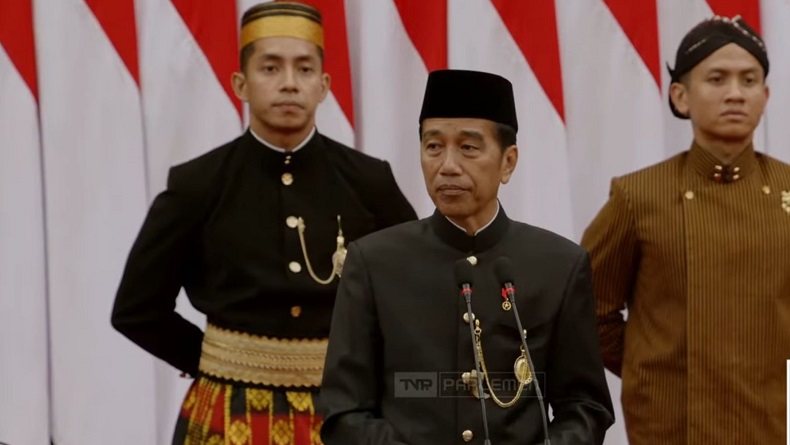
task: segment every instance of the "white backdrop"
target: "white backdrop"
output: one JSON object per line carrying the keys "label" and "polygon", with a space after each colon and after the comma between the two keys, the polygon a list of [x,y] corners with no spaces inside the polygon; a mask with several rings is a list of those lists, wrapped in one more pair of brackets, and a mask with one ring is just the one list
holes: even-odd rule
{"label": "white backdrop", "polygon": [[[178,378],[175,370],[147,355],[111,329],[108,318],[124,261],[151,199],[164,187],[168,167],[202,153],[240,134],[246,112],[229,93],[230,73],[237,67],[237,21],[252,0],[0,0],[0,343],[0,442],[22,445],[76,445],[168,444],[178,408],[188,381]],[[789,0],[312,0],[325,11],[328,69],[333,76],[332,94],[319,110],[319,129],[327,135],[391,162],[401,187],[422,217],[433,211],[422,182],[418,158],[417,118],[428,70],[447,67],[485,70],[502,74],[514,82],[519,120],[520,163],[511,183],[501,191],[509,216],[553,230],[576,241],[607,197],[610,178],[653,163],[689,147],[689,123],[672,118],[665,103],[668,80],[664,63],[674,64],[674,51],[686,30],[711,14],[742,15],[765,35],[771,61],[771,99],[757,138],[758,149],[790,162],[790,15]],[[627,444],[619,410],[617,423],[608,433],[607,444]],[[178,309],[198,324],[204,321],[181,297]],[[619,409],[619,381],[610,375],[610,387]]]}

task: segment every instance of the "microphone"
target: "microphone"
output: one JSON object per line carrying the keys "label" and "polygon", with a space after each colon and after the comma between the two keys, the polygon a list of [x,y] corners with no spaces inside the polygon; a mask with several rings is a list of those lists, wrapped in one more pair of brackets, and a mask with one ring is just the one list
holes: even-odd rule
{"label": "microphone", "polygon": [[534,386],[541,410],[545,445],[550,445],[547,416],[542,394],[534,367],[526,341],[526,333],[523,329],[516,305],[514,293],[515,294],[512,264],[511,260],[506,257],[498,257],[494,263],[494,271],[497,279],[502,286],[508,300],[511,304],[522,344],[526,355],[527,361],[530,371],[534,377]]}
{"label": "microphone", "polygon": [[471,286],[473,282],[473,266],[465,259],[458,259],[455,264],[455,277],[458,287],[461,288],[461,293],[464,297],[467,303],[471,305],[471,295],[472,291]]}
{"label": "microphone", "polygon": [[491,445],[488,425],[487,414],[484,397],[485,395],[482,382],[483,378],[475,343],[474,327],[473,326],[475,318],[472,311],[471,302],[472,287],[474,272],[472,265],[465,259],[458,259],[455,264],[455,276],[457,285],[461,289],[461,293],[465,300],[469,317],[469,327],[472,344],[472,350],[477,377],[476,380],[481,409],[484,431],[484,445]]}

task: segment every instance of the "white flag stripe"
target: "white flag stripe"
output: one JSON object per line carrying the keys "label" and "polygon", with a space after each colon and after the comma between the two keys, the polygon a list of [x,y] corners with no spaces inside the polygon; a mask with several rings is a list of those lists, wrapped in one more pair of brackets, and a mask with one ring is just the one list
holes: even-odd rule
{"label": "white flag stripe", "polygon": [[355,147],[354,130],[332,92],[330,91],[325,100],[320,104],[316,114],[316,128],[323,134],[333,139],[350,147]]}
{"label": "white flag stripe", "polygon": [[[513,83],[519,126],[518,137],[519,161],[511,181],[500,189],[501,200],[510,217],[549,229],[570,238],[574,235],[572,218],[564,124],[548,98],[491,2],[469,1],[450,3],[449,16],[449,32],[450,38],[449,59],[451,68],[482,70],[502,75]],[[470,33],[468,29],[476,29],[480,32]]]}
{"label": "white flag stripe", "polygon": [[53,441],[59,445],[114,443],[154,443],[154,405],[152,397],[139,397],[153,392],[153,376],[150,359],[138,348],[111,330],[109,319],[114,295],[125,259],[133,238],[141,223],[145,202],[142,123],[137,86],[95,17],[82,1],[53,2],[38,0],[34,10],[41,98],[41,123],[45,162],[50,305],[51,363],[53,414]]}
{"label": "white flag stripe", "polygon": [[42,445],[49,443],[48,355],[44,224],[40,150],[37,105],[34,97],[2,46],[0,46],[0,247],[0,314],[4,314],[0,327],[0,416],[0,443]]}
{"label": "white flag stripe", "polygon": [[790,81],[790,51],[786,50],[790,37],[790,0],[762,0],[761,5],[762,26],[765,43],[769,53],[770,69],[768,80],[770,92],[766,115],[763,121],[766,128],[765,148],[769,154],[786,162],[790,162]]}
{"label": "white flag stripe", "polygon": [[140,49],[141,85],[145,133],[145,142],[148,161],[150,199],[164,188],[168,169],[172,165],[186,161],[201,154],[238,136],[242,132],[241,120],[232,102],[223,88],[222,83],[230,84],[231,78],[218,80],[208,60],[170,0],[136,0]]}
{"label": "white flag stripe", "polygon": [[418,116],[424,92],[427,70],[416,49],[409,39],[393,1],[369,2],[347,2],[347,13],[350,25],[348,31],[351,42],[351,56],[352,71],[358,75],[353,78],[353,89],[356,93],[354,106],[357,111],[357,147],[370,155],[386,159],[391,163],[397,182],[421,218],[430,215],[434,208],[426,193],[419,160]]}
{"label": "white flag stripe", "polygon": [[572,181],[571,189],[577,239],[606,200],[611,178],[662,160],[665,156],[661,118],[664,105],[655,81],[639,55],[603,1],[578,3],[572,0],[557,1],[560,38],[560,49],[565,89],[569,162]]}

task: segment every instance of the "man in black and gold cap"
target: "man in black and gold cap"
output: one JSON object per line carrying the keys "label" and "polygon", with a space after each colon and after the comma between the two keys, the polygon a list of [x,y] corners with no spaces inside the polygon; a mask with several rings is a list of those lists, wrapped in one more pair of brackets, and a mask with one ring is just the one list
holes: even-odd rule
{"label": "man in black and gold cap", "polygon": [[[591,253],[601,347],[605,366],[622,379],[622,404],[630,444],[779,444],[785,441],[785,363],[790,357],[790,166],[754,150],[753,135],[768,99],[768,56],[762,39],[740,18],[715,17],[694,27],[681,41],[671,74],[670,107],[677,118],[689,119],[695,136],[689,150],[661,163],[613,180],[610,198],[584,234],[582,243]],[[622,309],[629,311],[624,321]]]}
{"label": "man in black and gold cap", "polygon": [[[321,393],[326,416],[321,435],[326,445],[425,445],[467,443],[507,445],[542,443],[547,435],[553,444],[601,444],[614,416],[597,342],[588,256],[581,247],[555,234],[509,219],[497,198],[499,186],[508,182],[517,164],[516,132],[518,127],[511,83],[500,76],[482,72],[447,70],[430,72],[420,117],[421,163],[428,192],[437,208],[431,217],[381,231],[351,244],[336,302]],[[515,285],[515,307],[503,298],[503,282],[496,269]],[[460,293],[460,282],[471,283],[471,315]],[[542,395],[555,415],[545,430]],[[527,350],[522,349],[519,322],[526,331]]]}
{"label": "man in black and gold cap", "polygon": [[[315,127],[315,109],[329,91],[329,75],[323,71],[323,33],[319,11],[302,3],[272,2],[251,7],[242,17],[240,70],[231,80],[237,96],[250,105],[250,127],[241,137],[170,170],[167,189],[156,198],[130,254],[111,317],[114,327],[153,355],[196,378],[183,403],[173,444],[280,444],[309,445],[319,443],[320,416],[315,412],[313,397],[320,384],[334,297],[345,254],[345,244],[371,232],[417,217],[397,186],[388,164],[342,145],[320,134]],[[208,323],[205,333],[174,312],[176,297],[183,286],[194,308],[206,314]]]}

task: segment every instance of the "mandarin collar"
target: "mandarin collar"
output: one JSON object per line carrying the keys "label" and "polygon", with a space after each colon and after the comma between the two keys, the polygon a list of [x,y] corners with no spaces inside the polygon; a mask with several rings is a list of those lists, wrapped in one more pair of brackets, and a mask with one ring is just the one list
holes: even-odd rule
{"label": "mandarin collar", "polygon": [[510,221],[500,202],[499,212],[489,226],[479,232],[473,236],[468,234],[449,221],[437,208],[429,219],[434,232],[443,242],[458,250],[467,253],[479,253],[490,249],[496,245],[504,236],[508,230]]}
{"label": "mandarin collar", "polygon": [[758,164],[757,156],[754,151],[753,144],[749,144],[739,156],[728,165],[723,163],[712,154],[694,142],[689,152],[689,156],[688,161],[695,172],[705,178],[718,183],[729,183],[738,181],[746,177],[758,168]]}

